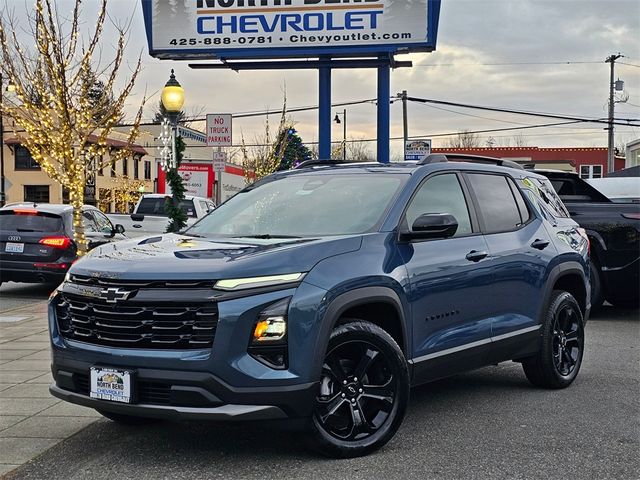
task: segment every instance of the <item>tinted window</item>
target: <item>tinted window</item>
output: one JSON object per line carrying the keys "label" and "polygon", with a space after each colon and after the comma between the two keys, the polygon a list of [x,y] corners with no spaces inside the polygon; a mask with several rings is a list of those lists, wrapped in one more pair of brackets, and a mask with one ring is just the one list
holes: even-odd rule
{"label": "tinted window", "polygon": [[[154,198],[143,198],[140,203],[136,212],[136,214],[162,216],[166,216],[165,207],[166,198],[162,197],[158,197]],[[195,208],[192,200],[183,200],[180,205],[183,211],[190,217],[195,217]]]}
{"label": "tinted window", "polygon": [[484,221],[486,233],[494,233],[512,231],[520,227],[522,222],[519,209],[506,177],[499,175],[477,174],[467,174],[472,186],[477,199],[480,212]]}
{"label": "tinted window", "polygon": [[357,174],[323,173],[290,175],[276,180],[269,179],[239,193],[212,212],[187,232],[203,235],[220,235],[234,237],[271,235],[280,236],[312,237],[326,235],[345,235],[369,232],[378,224],[406,177],[383,174]]}
{"label": "tinted window", "polygon": [[[528,177],[522,180],[522,185],[532,192],[535,196],[537,200],[549,213],[558,218],[568,218],[569,214],[564,205],[556,193],[554,187],[548,179],[541,179],[533,177]],[[573,184],[568,182],[559,182],[557,188],[562,191],[569,191],[569,188],[573,189]],[[576,191],[572,190],[569,195],[574,195]]]}
{"label": "tinted window", "polygon": [[411,227],[417,218],[424,214],[450,214],[454,216],[458,222],[459,226],[455,236],[467,235],[472,233],[469,210],[459,181],[456,174],[444,174],[429,178],[419,189],[412,200],[407,210],[406,217],[408,226]]}
{"label": "tinted window", "polygon": [[531,217],[529,210],[525,201],[521,193],[515,184],[511,179],[508,179],[508,182],[511,188],[517,204],[521,219],[521,224],[526,224]]}
{"label": "tinted window", "polygon": [[40,232],[59,232],[63,230],[63,225],[62,218],[58,216],[41,215],[16,214],[10,210],[8,211],[0,211],[0,230],[7,231]]}

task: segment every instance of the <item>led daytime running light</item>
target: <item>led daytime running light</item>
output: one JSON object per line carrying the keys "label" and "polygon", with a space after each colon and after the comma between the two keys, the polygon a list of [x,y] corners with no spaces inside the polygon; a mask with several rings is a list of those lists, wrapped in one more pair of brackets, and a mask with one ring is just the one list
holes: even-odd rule
{"label": "led daytime running light", "polygon": [[215,283],[214,288],[222,290],[239,290],[252,288],[272,286],[300,281],[304,277],[305,273],[295,273],[291,274],[246,278],[220,280]]}

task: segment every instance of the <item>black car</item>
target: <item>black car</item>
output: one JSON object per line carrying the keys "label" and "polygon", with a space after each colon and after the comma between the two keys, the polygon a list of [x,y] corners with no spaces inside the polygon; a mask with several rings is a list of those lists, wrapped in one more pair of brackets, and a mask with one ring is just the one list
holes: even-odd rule
{"label": "black car", "polygon": [[[30,283],[60,283],[73,262],[77,259],[77,248],[73,238],[73,208],[69,205],[21,203],[8,205],[0,209],[0,283],[8,281]],[[92,206],[83,206],[84,229],[90,249],[106,243],[126,239],[122,225],[113,225],[107,217],[98,209]]]}
{"label": "black car", "polygon": [[637,308],[640,304],[640,205],[636,204],[615,203],[574,173],[540,170],[535,172],[548,177],[555,190],[566,206],[572,219],[585,229],[591,243],[591,269],[592,307],[597,308],[606,300],[615,306]]}

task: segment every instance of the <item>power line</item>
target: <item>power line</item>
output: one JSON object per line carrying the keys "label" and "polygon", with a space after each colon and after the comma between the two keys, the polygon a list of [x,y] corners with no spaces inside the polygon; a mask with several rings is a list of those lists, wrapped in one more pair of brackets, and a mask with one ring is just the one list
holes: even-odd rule
{"label": "power line", "polygon": [[[419,103],[424,103],[442,105],[466,108],[512,114],[540,117],[547,118],[551,118],[581,122],[609,124],[607,120],[600,119],[581,117],[551,113],[546,113],[526,111],[503,108],[480,106],[468,104],[430,99],[414,97],[408,97],[407,100]],[[639,121],[636,119],[617,119],[618,121],[613,123],[616,125],[631,126],[640,126],[640,125],[631,124],[632,121]]]}
{"label": "power line", "polygon": [[415,67],[440,67],[463,66],[529,66],[538,65],[542,66],[547,65],[572,65],[595,64],[601,64],[603,61],[558,61],[554,62],[505,62],[483,63],[457,63],[453,62],[451,63],[429,64],[423,64],[415,65]]}

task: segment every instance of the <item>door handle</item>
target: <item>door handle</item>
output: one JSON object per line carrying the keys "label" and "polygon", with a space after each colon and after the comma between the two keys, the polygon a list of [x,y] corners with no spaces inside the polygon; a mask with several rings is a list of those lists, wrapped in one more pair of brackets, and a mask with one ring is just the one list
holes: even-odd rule
{"label": "door handle", "polygon": [[531,247],[539,250],[543,250],[549,246],[550,242],[545,240],[537,239],[531,244]]}
{"label": "door handle", "polygon": [[484,251],[475,251],[475,250],[466,255],[466,259],[473,262],[478,262],[488,257],[488,253]]}

